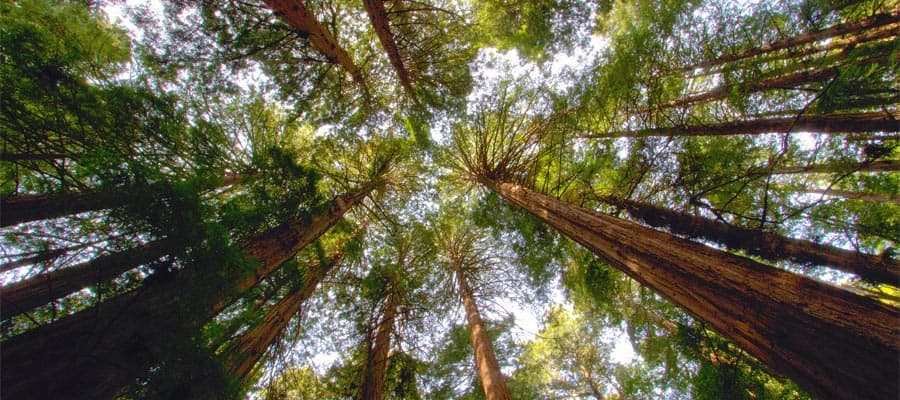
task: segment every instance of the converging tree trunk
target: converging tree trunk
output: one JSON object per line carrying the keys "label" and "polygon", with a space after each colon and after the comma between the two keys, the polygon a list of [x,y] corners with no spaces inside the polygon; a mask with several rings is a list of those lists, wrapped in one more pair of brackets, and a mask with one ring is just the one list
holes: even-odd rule
{"label": "converging tree trunk", "polygon": [[864,193],[845,190],[833,189],[818,189],[814,188],[805,190],[810,193],[833,197],[837,197],[854,200],[860,200],[877,203],[882,202],[900,203],[900,197],[894,195],[877,193]]}
{"label": "converging tree trunk", "polygon": [[664,297],[729,339],[778,373],[786,375],[814,396],[829,399],[891,398],[898,393],[900,319],[896,308],[833,286],[630,222],[582,208],[536,192],[517,184],[495,181],[481,175],[480,182],[512,204],[522,208],[590,250],[603,260]]}
{"label": "converging tree trunk", "polygon": [[773,174],[798,174],[821,173],[863,172],[893,172],[900,171],[900,161],[894,160],[879,160],[875,161],[867,161],[848,164],[839,162],[824,164],[816,164],[804,166],[784,166],[775,168],[770,172]]}
{"label": "converging tree trunk", "polygon": [[127,203],[127,197],[110,193],[91,192],[93,193],[75,193],[56,195],[32,195],[6,197],[0,200],[0,227],[11,226],[27,222],[57,218],[63,216],[118,207]]}
{"label": "converging tree trunk", "polygon": [[461,268],[456,268],[455,273],[459,289],[459,293],[465,309],[475,356],[475,362],[483,388],[487,400],[507,400],[511,399],[505,380],[495,356],[492,346],[478,309],[477,304],[466,277]]}
{"label": "converging tree trunk", "polygon": [[726,245],[730,248],[743,250],[751,254],[770,260],[788,260],[806,265],[826,265],[839,270],[857,275],[866,280],[894,285],[900,284],[900,263],[886,255],[878,256],[847,250],[810,241],[791,238],[769,232],[739,227],[701,217],[666,209],[613,196],[601,196],[600,200],[608,204],[625,210],[633,217],[653,227],[664,228],[674,233]]}
{"label": "converging tree trunk", "polygon": [[91,285],[101,283],[116,277],[129,270],[151,262],[160,258],[170,251],[170,243],[160,240],[119,252],[101,256],[89,261],[70,267],[65,267],[4,286],[0,290],[0,320],[5,320],[19,315],[32,309],[68,295]]}
{"label": "converging tree trunk", "polygon": [[387,296],[373,337],[371,333],[367,337],[368,349],[358,399],[363,400],[380,400],[384,398],[385,384],[385,376],[387,371],[391,344],[391,339],[398,310],[398,294],[393,292],[393,288],[389,287]]}
{"label": "converging tree trunk", "polygon": [[[157,362],[177,343],[183,343],[196,335],[200,327],[225,308],[233,298],[251,288],[274,272],[286,261],[325,232],[350,209],[362,201],[373,188],[367,186],[357,191],[336,197],[327,213],[318,216],[295,219],[252,237],[242,248],[246,259],[254,265],[253,269],[236,277],[218,272],[221,266],[217,262],[196,265],[171,273],[149,277],[141,288],[7,340],[0,348],[1,361],[0,379],[5,395],[11,398],[43,398],[106,399],[114,397]],[[198,292],[203,286],[209,289]]]}
{"label": "converging tree trunk", "polygon": [[368,15],[373,28],[381,43],[397,76],[400,83],[414,103],[418,103],[418,99],[414,90],[412,78],[408,70],[405,65],[398,46],[393,34],[390,28],[390,24],[383,0],[362,0],[366,11]]}
{"label": "converging tree trunk", "polygon": [[651,137],[658,136],[716,136],[754,134],[807,132],[822,133],[900,132],[900,113],[876,112],[865,113],[802,116],[799,118],[791,117],[733,121],[721,123],[703,124],[621,131],[598,134],[580,135],[583,138]]}

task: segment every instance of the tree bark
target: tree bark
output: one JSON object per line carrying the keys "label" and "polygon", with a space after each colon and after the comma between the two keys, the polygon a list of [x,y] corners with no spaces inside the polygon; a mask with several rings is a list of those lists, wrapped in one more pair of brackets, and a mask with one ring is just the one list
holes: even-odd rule
{"label": "tree bark", "polygon": [[364,6],[374,30],[379,39],[402,86],[414,103],[418,104],[418,100],[412,84],[412,78],[408,70],[405,66],[396,41],[392,32],[383,0],[362,0]]}
{"label": "tree bark", "polygon": [[761,46],[745,50],[732,54],[723,55],[717,58],[699,63],[683,68],[683,70],[690,70],[706,68],[764,54],[807,44],[852,33],[856,33],[896,23],[900,15],[898,9],[888,13],[878,14],[866,17],[858,21],[850,22],[834,25],[828,28],[807,32],[793,37],[780,40]]}
{"label": "tree bark", "polygon": [[459,293],[465,309],[475,356],[475,362],[483,388],[487,400],[510,400],[511,398],[506,384],[506,380],[501,371],[482,320],[473,294],[468,284],[466,276],[461,269],[457,268],[455,273],[459,288]]}
{"label": "tree bark", "polygon": [[608,204],[625,210],[633,217],[653,227],[666,228],[669,232],[722,244],[730,248],[743,250],[750,254],[774,261],[787,260],[806,265],[824,265],[859,276],[869,281],[896,285],[900,284],[900,263],[885,256],[878,256],[847,250],[810,241],[791,238],[774,233],[739,227],[701,217],[666,209],[613,196],[601,196],[600,200]]}
{"label": "tree bark", "polygon": [[91,193],[75,193],[56,195],[12,196],[3,198],[0,202],[0,226],[5,227],[33,221],[49,219],[91,211],[95,211],[118,207],[124,205],[126,201],[124,197],[106,193],[93,192]]}
{"label": "tree bark", "polygon": [[661,295],[729,339],[778,373],[789,377],[815,397],[832,399],[893,398],[898,391],[900,322],[896,308],[839,288],[626,221],[569,204],[518,185],[479,177],[480,182],[513,204],[526,210],[593,252],[600,258]]}
{"label": "tree bark", "polygon": [[841,114],[775,118],[735,121],[719,123],[656,128],[613,132],[602,134],[583,135],[582,138],[601,138],[675,136],[714,136],[777,133],[793,133],[805,131],[819,133],[900,132],[900,113],[871,112],[866,113]]}
{"label": "tree bark", "polygon": [[360,400],[380,400],[384,398],[385,386],[385,378],[388,366],[391,338],[394,327],[394,322],[397,316],[398,301],[397,294],[393,292],[394,288],[388,288],[389,292],[381,316],[374,333],[374,340],[369,341],[368,351],[358,398]]}
{"label": "tree bark", "polygon": [[[249,289],[270,275],[300,250],[315,240],[341,218],[345,212],[362,201],[372,189],[371,185],[357,191],[336,197],[327,214],[293,220],[259,234],[249,240],[243,248],[246,259],[254,263],[253,272],[237,278],[219,273],[217,263],[200,264],[171,273],[148,277],[142,288],[6,340],[0,348],[0,384],[9,398],[43,398],[112,399],[162,358],[173,351],[173,346],[193,337],[205,323],[225,308],[233,298]],[[210,288],[201,295],[195,293],[203,287]]]}
{"label": "tree bark", "polygon": [[838,197],[848,199],[860,200],[877,203],[882,202],[900,203],[900,197],[895,195],[875,193],[864,193],[835,189],[807,189],[806,191],[810,193],[834,197]]}
{"label": "tree bark", "polygon": [[112,279],[127,271],[158,259],[168,253],[171,244],[163,240],[158,240],[125,251],[104,255],[92,260],[74,266],[62,268],[2,287],[0,291],[0,320],[5,320],[19,315],[32,309],[68,295],[91,285]]}
{"label": "tree bark", "polygon": [[251,371],[277,337],[285,328],[293,316],[300,312],[305,301],[309,299],[319,284],[333,267],[337,265],[341,259],[340,255],[335,255],[322,264],[316,260],[315,264],[307,267],[302,283],[285,296],[268,311],[261,322],[243,334],[228,346],[223,353],[224,364],[231,375],[241,382],[245,382]]}
{"label": "tree bark", "polygon": [[341,66],[365,92],[367,86],[361,71],[344,48],[342,48],[332,34],[318,22],[316,18],[310,10],[306,8],[303,0],[264,0],[265,4],[278,16],[297,31],[300,36],[308,40],[311,45],[331,62]]}

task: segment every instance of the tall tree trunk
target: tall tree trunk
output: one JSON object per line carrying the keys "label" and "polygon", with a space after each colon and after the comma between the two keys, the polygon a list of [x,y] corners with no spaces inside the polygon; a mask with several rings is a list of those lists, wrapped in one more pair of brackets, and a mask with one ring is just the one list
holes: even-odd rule
{"label": "tall tree trunk", "polygon": [[[43,398],[106,399],[114,397],[179,344],[196,335],[200,327],[225,308],[233,298],[249,289],[270,275],[300,250],[315,240],[341,218],[345,212],[362,201],[373,188],[368,185],[358,191],[336,197],[326,215],[295,219],[261,233],[247,241],[243,249],[246,259],[255,264],[255,269],[237,278],[219,273],[219,263],[204,263],[172,273],[149,277],[140,289],[119,296],[96,306],[6,340],[0,347],[0,380],[5,396],[12,398]],[[198,289],[208,288],[198,294]]]}
{"label": "tall tree trunk", "polygon": [[644,129],[612,132],[603,134],[582,135],[583,138],[653,137],[658,136],[713,136],[774,133],[791,133],[807,131],[817,133],[900,132],[900,113],[894,112],[871,112],[863,113],[804,116],[799,118],[789,117],[734,121],[730,122]]}
{"label": "tall tree trunk", "polygon": [[653,227],[664,228],[674,233],[722,244],[734,249],[740,249],[757,256],[770,260],[790,260],[801,264],[826,265],[842,271],[857,275],[866,280],[894,285],[900,284],[900,263],[885,256],[878,256],[847,250],[810,241],[791,238],[769,232],[738,227],[709,219],[670,210],[613,196],[601,196],[600,200],[608,204],[625,210],[633,217]]}
{"label": "tall tree trunk", "polygon": [[374,30],[387,54],[391,64],[396,73],[401,85],[416,105],[419,102],[412,84],[412,78],[408,70],[405,65],[396,41],[392,32],[383,0],[362,0],[364,6]]}
{"label": "tall tree trunk", "polygon": [[874,161],[867,161],[855,163],[849,165],[840,163],[816,164],[804,166],[788,166],[778,167],[770,171],[773,174],[798,174],[821,173],[839,173],[851,171],[854,172],[893,172],[900,171],[900,161],[894,160],[878,160]]}
{"label": "tall tree trunk", "polygon": [[505,378],[502,374],[477,306],[474,296],[469,286],[465,275],[461,269],[457,268],[455,272],[459,288],[460,296],[464,305],[475,355],[475,362],[483,388],[487,400],[509,400],[511,397],[507,388]]}
{"label": "tall tree trunk", "polygon": [[866,17],[858,21],[837,24],[827,28],[808,32],[793,37],[780,40],[761,46],[722,56],[683,68],[683,70],[689,70],[706,68],[760,55],[807,44],[852,33],[856,33],[896,23],[900,15],[900,10],[894,10],[888,13],[878,14]]}
{"label": "tall tree trunk", "polygon": [[241,382],[245,382],[247,377],[254,367],[277,337],[285,328],[293,316],[299,313],[305,301],[309,299],[319,284],[333,267],[337,265],[341,259],[340,255],[335,255],[325,262],[317,262],[307,267],[302,283],[278,302],[266,313],[261,322],[250,329],[229,345],[222,355],[224,359],[225,366],[231,375]]}
{"label": "tall tree trunk", "polygon": [[817,194],[834,197],[867,201],[876,203],[885,202],[900,203],[900,197],[888,194],[868,193],[864,193],[835,189],[816,189],[815,188],[805,190],[809,193]]}
{"label": "tall tree trunk", "polygon": [[73,214],[114,208],[124,205],[127,201],[125,197],[109,193],[90,192],[92,193],[75,193],[56,195],[12,196],[3,198],[0,202],[0,226],[5,227],[33,221],[51,219]]}
{"label": "tall tree trunk", "polygon": [[283,20],[297,31],[300,36],[308,40],[312,47],[324,56],[331,62],[340,65],[363,90],[367,92],[367,86],[361,71],[347,52],[337,41],[328,29],[320,24],[313,13],[306,7],[303,0],[262,0],[271,9]]}
{"label": "tall tree trunk", "polygon": [[74,266],[61,268],[54,271],[38,275],[28,279],[4,286],[0,290],[0,320],[5,320],[19,315],[32,309],[68,295],[91,285],[104,282],[116,277],[129,270],[156,260],[168,253],[171,244],[163,240],[159,240],[120,252],[104,255],[92,260]]}
{"label": "tall tree trunk", "polygon": [[388,288],[389,292],[377,326],[374,333],[374,339],[369,339],[368,353],[366,358],[358,400],[380,400],[384,398],[385,386],[385,377],[388,365],[392,334],[399,304],[397,294],[393,292],[394,288]]}
{"label": "tall tree trunk", "polygon": [[513,204],[526,210],[593,252],[600,258],[661,295],[729,339],[778,373],[789,377],[814,396],[829,399],[894,398],[898,391],[900,322],[896,308],[833,286],[610,216],[588,210],[533,191],[522,186],[481,177],[480,182]]}

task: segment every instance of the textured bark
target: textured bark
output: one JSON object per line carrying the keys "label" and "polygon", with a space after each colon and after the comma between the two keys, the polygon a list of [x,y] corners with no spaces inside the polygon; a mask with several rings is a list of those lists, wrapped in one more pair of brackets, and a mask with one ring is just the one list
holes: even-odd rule
{"label": "textured bark", "polygon": [[526,210],[591,251],[603,260],[659,294],[732,341],[776,372],[789,377],[812,395],[825,399],[892,399],[898,392],[900,319],[896,308],[836,287],[626,221],[566,203],[515,184],[498,182],[482,177],[480,182],[511,203]]}
{"label": "textured bark", "polygon": [[779,167],[772,170],[771,174],[796,174],[819,173],[839,173],[852,171],[855,172],[893,172],[900,171],[900,161],[894,160],[878,160],[849,164],[851,165],[837,163],[829,164],[818,164],[803,166],[793,166]]}
{"label": "textured bark", "polygon": [[61,268],[54,271],[38,275],[28,279],[4,286],[0,290],[0,320],[8,319],[94,284],[101,283],[116,277],[127,271],[160,258],[169,251],[169,243],[162,241],[155,241],[135,248],[115,253],[104,255],[92,260],[74,266]]}
{"label": "textured bark", "polygon": [[[290,221],[251,238],[244,247],[245,256],[257,264],[253,272],[241,278],[222,277],[215,271],[220,265],[202,265],[148,278],[141,288],[7,340],[0,347],[0,380],[5,396],[12,398],[43,398],[106,399],[114,397],[168,353],[174,345],[196,334],[203,325],[220,312],[236,297],[270,275],[301,249],[315,240],[341,218],[345,212],[363,200],[372,188],[368,186],[356,192],[336,197],[329,211],[324,215]],[[194,292],[203,287],[210,288],[199,298]]]}
{"label": "textured bark", "polygon": [[70,193],[72,194],[52,195],[17,196],[4,197],[0,202],[0,226],[5,227],[33,221],[50,219],[69,215],[118,207],[125,204],[125,198],[107,193]]}
{"label": "textured bark", "polygon": [[[380,400],[384,398],[385,386],[385,377],[388,366],[391,338],[394,327],[394,322],[397,316],[398,302],[397,293],[389,292],[381,316],[374,333],[374,339],[370,342],[358,397],[361,400]],[[389,287],[389,291],[394,290]]]}
{"label": "textured bark", "polygon": [[702,69],[760,55],[803,45],[852,33],[856,33],[893,24],[900,18],[900,11],[896,10],[891,12],[869,16],[857,21],[839,24],[824,29],[807,32],[803,34],[769,43],[765,45],[745,50],[732,54],[725,55],[684,68],[685,70]]}
{"label": "textured bark", "polygon": [[465,275],[461,269],[456,269],[455,273],[458,283],[460,296],[464,305],[474,351],[476,365],[485,395],[487,400],[507,400],[511,399],[505,380],[495,356],[493,349],[482,320],[473,294],[469,286]]}
{"label": "textured bark", "polygon": [[584,138],[648,137],[661,136],[712,136],[754,134],[802,132],[827,133],[891,132],[900,132],[900,113],[895,111],[890,113],[880,112],[845,114],[824,115],[759,119],[707,124],[657,128],[612,132],[604,134],[588,135],[580,136]]}
{"label": "textured bark", "polygon": [[817,194],[834,197],[838,197],[848,199],[860,200],[872,202],[885,202],[900,203],[900,196],[886,194],[868,193],[864,193],[835,189],[808,189],[807,192]]}
{"label": "textured bark", "polygon": [[317,20],[311,11],[307,8],[302,0],[264,0],[264,3],[278,15],[282,20],[295,29],[300,36],[308,40],[312,47],[324,56],[331,62],[339,65],[350,75],[353,80],[365,90],[366,84],[361,71],[345,49],[341,47],[333,35],[323,26]]}
{"label": "textured bark", "polygon": [[407,93],[414,102],[418,104],[418,99],[413,88],[413,83],[411,75],[405,65],[396,41],[392,32],[383,0],[362,0],[364,6],[374,30],[379,39],[402,86]]}
{"label": "textured bark", "polygon": [[633,217],[653,227],[664,228],[673,233],[701,239],[725,245],[733,249],[741,249],[750,254],[774,261],[787,260],[806,265],[826,265],[842,271],[857,275],[866,280],[894,285],[900,284],[900,263],[885,256],[878,256],[847,250],[810,241],[791,238],[769,232],[739,227],[701,217],[691,215],[612,196],[603,196],[599,199],[608,204],[625,210]]}
{"label": "textured bark", "polygon": [[224,364],[229,373],[239,381],[244,382],[257,363],[265,353],[268,348],[285,328],[292,317],[300,312],[305,301],[309,299],[319,284],[333,267],[339,263],[341,258],[338,254],[323,264],[318,262],[307,267],[302,283],[276,303],[265,315],[261,322],[243,334],[228,346],[223,353]]}

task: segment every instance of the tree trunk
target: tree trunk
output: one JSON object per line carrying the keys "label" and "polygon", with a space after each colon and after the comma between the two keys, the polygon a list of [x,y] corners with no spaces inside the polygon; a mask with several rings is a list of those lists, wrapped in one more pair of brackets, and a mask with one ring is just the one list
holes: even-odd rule
{"label": "tree trunk", "polygon": [[312,47],[324,56],[331,62],[340,65],[365,92],[367,87],[361,71],[344,48],[341,47],[333,35],[317,21],[316,17],[305,5],[303,0],[263,0],[266,5],[276,13],[282,20],[295,29],[300,36],[308,40]]}
{"label": "tree trunk", "polygon": [[824,29],[812,31],[793,37],[780,40],[761,46],[741,51],[734,54],[727,54],[714,59],[695,64],[682,69],[687,70],[702,69],[760,55],[807,44],[852,33],[857,33],[896,23],[900,15],[897,9],[891,12],[869,16],[858,21],[839,24]]}
{"label": "tree trunk", "polygon": [[0,272],[6,272],[23,266],[32,265],[48,261],[53,260],[65,254],[68,251],[81,246],[70,246],[72,247],[61,248],[43,251],[33,252],[31,256],[24,257],[17,260],[0,264]]}
{"label": "tree trunk", "polygon": [[0,226],[5,227],[33,221],[50,219],[69,215],[118,207],[124,205],[127,200],[123,197],[108,193],[93,193],[75,193],[56,195],[12,196],[3,198],[0,202]]}
{"label": "tree trunk", "polygon": [[651,137],[658,136],[713,136],[776,133],[793,133],[806,131],[817,133],[900,132],[900,113],[871,112],[867,113],[841,114],[775,118],[736,121],[719,123],[645,129],[613,132],[602,134],[583,135],[582,138]]}
{"label": "tree trunk", "polygon": [[787,260],[806,265],[826,265],[839,270],[857,275],[866,280],[894,285],[900,284],[900,263],[885,256],[878,256],[847,250],[810,241],[791,238],[769,232],[739,227],[701,217],[691,215],[612,196],[601,196],[600,200],[608,204],[625,210],[633,217],[653,227],[664,228],[673,233],[722,244],[730,248],[743,250],[750,254],[774,261]]}
{"label": "tree trunk", "polygon": [[5,286],[0,291],[0,320],[5,320],[19,315],[32,309],[68,295],[91,285],[107,281],[116,277],[127,271],[158,259],[168,253],[170,244],[163,240],[159,240],[127,250],[101,256],[89,261],[70,267],[65,267]]}
{"label": "tree trunk", "polygon": [[825,196],[838,197],[847,199],[860,200],[878,203],[881,202],[885,202],[900,203],[900,197],[894,195],[875,193],[864,193],[835,189],[807,189],[806,191],[810,193],[823,195]]}
{"label": "tree trunk", "polygon": [[394,288],[388,288],[389,292],[379,321],[374,334],[374,341],[368,338],[369,344],[358,400],[380,400],[384,398],[385,386],[385,377],[388,366],[389,352],[391,345],[391,338],[397,313],[397,294],[393,292]]}
{"label": "tree trunk", "polygon": [[773,174],[798,174],[821,173],[863,172],[893,172],[900,171],[900,161],[894,160],[876,160],[850,164],[850,165],[838,163],[824,164],[816,164],[805,166],[789,166],[777,167],[770,172]]}
{"label": "tree trunk", "polygon": [[898,391],[900,322],[896,308],[836,287],[632,223],[566,203],[515,184],[494,181],[481,176],[480,182],[513,204],[526,210],[593,252],[600,258],[661,295],[729,339],[778,373],[788,376],[813,396],[830,399],[892,399]]}
{"label": "tree trunk", "polygon": [[[203,325],[227,306],[233,298],[249,289],[270,275],[300,250],[315,240],[341,218],[345,212],[362,201],[373,188],[368,186],[356,192],[335,197],[327,214],[293,220],[252,237],[243,248],[246,259],[254,263],[256,269],[238,278],[221,274],[219,263],[203,263],[171,273],[149,277],[141,288],[5,341],[0,349],[0,384],[9,398],[63,398],[106,399],[114,397],[180,344],[195,336]],[[203,287],[211,288],[200,295],[196,292]]]}
{"label": "tree trunk", "polygon": [[302,283],[285,296],[268,311],[261,322],[243,334],[236,340],[230,344],[222,354],[226,368],[239,382],[244,382],[254,367],[277,337],[285,328],[293,316],[299,313],[303,305],[312,295],[315,289],[333,267],[339,263],[341,259],[340,255],[331,256],[327,262],[321,264],[317,259],[315,264],[307,267]]}
{"label": "tree trunk", "polygon": [[70,158],[75,158],[71,155],[62,153],[51,153],[47,154],[37,153],[20,153],[0,152],[0,161],[12,162],[19,161],[49,161]]}
{"label": "tree trunk", "polygon": [[379,39],[402,86],[414,103],[418,104],[418,99],[412,85],[412,79],[409,72],[405,66],[397,44],[393,34],[390,29],[390,24],[383,0],[362,0],[364,6],[374,30]]}
{"label": "tree trunk", "polygon": [[460,295],[465,309],[475,355],[475,362],[483,388],[487,400],[509,400],[511,397],[507,388],[505,378],[501,372],[499,365],[495,357],[493,349],[482,320],[473,294],[469,286],[465,274],[458,267],[455,272],[459,288]]}

